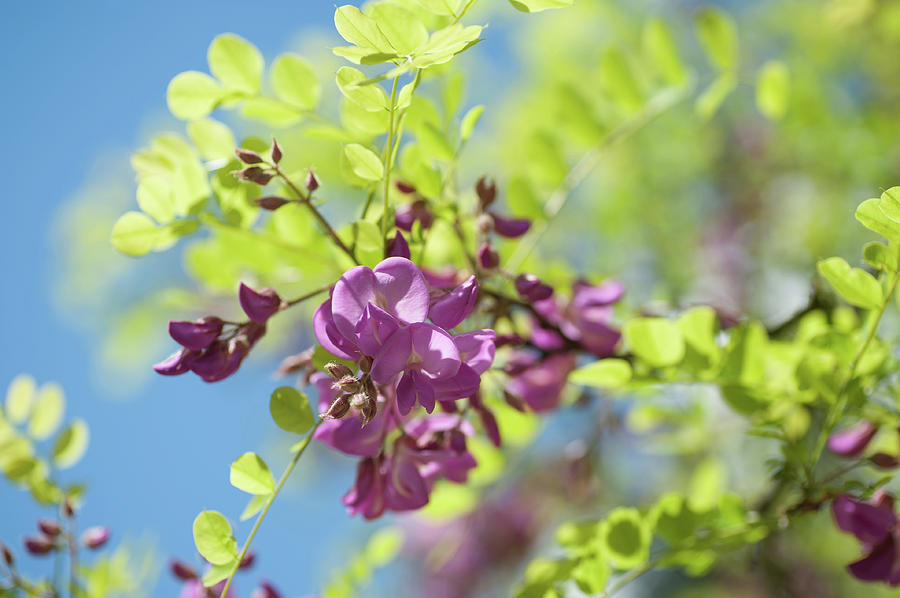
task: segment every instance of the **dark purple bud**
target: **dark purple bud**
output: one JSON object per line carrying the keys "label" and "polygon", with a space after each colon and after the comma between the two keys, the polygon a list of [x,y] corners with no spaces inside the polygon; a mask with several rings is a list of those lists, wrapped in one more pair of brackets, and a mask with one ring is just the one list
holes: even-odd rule
{"label": "dark purple bud", "polygon": [[312,348],[294,355],[289,356],[283,359],[277,371],[279,376],[285,376],[289,374],[296,373],[310,368],[312,364],[313,349]]}
{"label": "dark purple bud", "polygon": [[495,342],[495,347],[499,348],[500,347],[508,345],[518,345],[523,343],[524,339],[520,335],[516,334],[510,334],[506,335],[497,335]]}
{"label": "dark purple bud", "polygon": [[270,211],[273,211],[291,202],[291,200],[285,198],[274,196],[266,196],[254,200],[255,204],[263,209]]}
{"label": "dark purple bud", "polygon": [[842,431],[832,433],[829,438],[827,444],[828,449],[835,455],[843,457],[854,457],[860,454],[866,447],[877,432],[877,428],[871,423],[866,420],[862,420],[857,425]]}
{"label": "dark purple bud", "polygon": [[385,253],[386,257],[402,257],[407,259],[411,258],[410,248],[404,236],[398,231],[392,239],[388,242]]}
{"label": "dark purple bud", "polygon": [[188,581],[197,579],[197,573],[188,565],[178,560],[172,560],[170,564],[170,570],[175,577],[184,581]]}
{"label": "dark purple bud", "polygon": [[38,527],[42,533],[51,538],[58,536],[62,532],[62,528],[58,522],[47,519],[40,519],[38,522]]}
{"label": "dark purple bud", "polygon": [[338,362],[330,362],[325,364],[324,368],[333,379],[338,380],[347,377],[352,377],[354,372],[347,366]]}
{"label": "dark purple bud", "polygon": [[515,278],[515,286],[518,293],[524,298],[533,302],[540,301],[549,298],[553,293],[552,287],[543,283],[535,276],[531,274],[521,274]]}
{"label": "dark purple bud", "polygon": [[80,538],[81,543],[86,547],[90,549],[96,549],[101,547],[109,540],[110,532],[108,528],[104,526],[94,526],[86,529],[82,534]]}
{"label": "dark purple bud", "polygon": [[411,231],[413,225],[416,220],[420,221],[422,228],[427,230],[432,225],[434,217],[426,202],[422,200],[418,200],[412,203],[400,206],[395,210],[395,222],[397,227],[407,232]]}
{"label": "dark purple bud", "polygon": [[239,298],[240,304],[243,310],[252,321],[259,323],[264,323],[275,313],[281,308],[282,303],[281,299],[273,289],[267,287],[259,291],[254,290],[242,282],[239,289]]}
{"label": "dark purple bud", "polygon": [[259,588],[254,589],[251,595],[251,598],[281,598],[281,596],[273,586],[267,582],[261,582]]}
{"label": "dark purple bud", "polygon": [[272,160],[276,165],[281,161],[282,157],[282,151],[275,138],[273,138],[273,142],[271,150],[271,154]]}
{"label": "dark purple bud", "polygon": [[876,466],[885,469],[893,469],[900,466],[900,459],[896,456],[881,452],[880,452],[873,455],[869,458],[870,462]]}
{"label": "dark purple bud", "polygon": [[243,570],[252,567],[255,561],[256,556],[256,552],[248,551],[241,561],[239,565],[239,569]]}
{"label": "dark purple bud", "polygon": [[494,229],[497,234],[507,238],[516,238],[525,234],[531,228],[531,221],[527,219],[518,219],[501,217],[494,213],[490,213],[494,223]]}
{"label": "dark purple bud", "polygon": [[449,439],[448,446],[457,453],[461,453],[467,451],[467,443],[465,434],[459,429],[448,431]]}
{"label": "dark purple bud", "polygon": [[191,370],[194,362],[200,355],[200,351],[195,351],[187,349],[182,349],[163,361],[154,365],[153,368],[158,374],[169,376],[181,375]]}
{"label": "dark purple bud", "polygon": [[191,350],[202,350],[209,346],[221,333],[224,323],[220,318],[213,316],[207,316],[198,320],[192,321],[170,321],[168,329],[171,337],[185,348]]}
{"label": "dark purple bud", "polygon": [[358,363],[360,370],[365,373],[369,373],[371,370],[372,362],[371,358],[364,355],[361,358]]}
{"label": "dark purple bud", "polygon": [[309,169],[305,181],[305,187],[310,193],[314,191],[320,187],[320,183],[313,170],[314,169]]}
{"label": "dark purple bud", "polygon": [[500,262],[498,253],[488,244],[484,243],[479,248],[477,254],[478,262],[481,267],[487,269],[492,269],[498,267]]}
{"label": "dark purple bud", "polygon": [[14,562],[14,558],[12,553],[10,549],[4,544],[0,542],[0,553],[2,556],[4,561],[8,566],[12,566]]}
{"label": "dark purple bud", "polygon": [[360,381],[356,378],[352,376],[345,376],[335,381],[331,388],[337,389],[345,393],[354,393],[359,392],[362,387]]}
{"label": "dark purple bud", "polygon": [[340,419],[350,410],[350,400],[348,395],[341,395],[333,401],[326,412],[321,414],[322,419]]}
{"label": "dark purple bud", "polygon": [[399,181],[395,181],[395,186],[398,191],[404,194],[411,194],[416,192],[416,188],[410,184],[397,180]]}
{"label": "dark purple bud", "polygon": [[253,151],[240,148],[235,148],[235,154],[238,158],[240,160],[246,164],[255,164],[262,163],[263,159],[258,153]]}
{"label": "dark purple bud", "polygon": [[504,390],[502,393],[505,402],[510,406],[520,412],[526,413],[526,408],[524,403],[521,398],[509,392]]}
{"label": "dark purple bud", "polygon": [[239,179],[253,182],[262,186],[268,184],[275,175],[256,166],[251,166],[237,171],[233,171],[233,174]]}
{"label": "dark purple bud", "polygon": [[489,439],[494,446],[499,448],[501,445],[501,437],[497,421],[492,412],[486,409],[479,409],[478,413],[480,417],[482,425]]}
{"label": "dark purple bud", "polygon": [[45,555],[55,549],[55,542],[45,536],[38,536],[36,537],[26,537],[24,540],[24,544],[26,549],[30,554],[38,556]]}
{"label": "dark purple bud", "polygon": [[478,294],[478,285],[475,276],[471,277],[448,293],[434,302],[429,309],[428,316],[434,324],[448,330],[456,326],[468,317],[475,305]]}
{"label": "dark purple bud", "polygon": [[475,190],[480,202],[481,209],[485,209],[495,201],[497,193],[496,183],[492,180],[488,180],[486,176],[482,176],[476,183]]}
{"label": "dark purple bud", "polygon": [[63,501],[62,505],[62,509],[64,516],[70,518],[74,516],[75,512],[75,508],[70,497],[66,496]]}
{"label": "dark purple bud", "polygon": [[228,343],[216,341],[201,354],[193,359],[189,369],[206,381],[213,381],[217,379],[216,376],[225,369],[228,361]]}

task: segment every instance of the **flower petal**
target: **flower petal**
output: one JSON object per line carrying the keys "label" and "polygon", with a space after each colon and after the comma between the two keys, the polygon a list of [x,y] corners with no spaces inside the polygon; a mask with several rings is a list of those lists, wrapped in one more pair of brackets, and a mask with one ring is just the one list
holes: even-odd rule
{"label": "flower petal", "polygon": [[355,334],[360,347],[365,355],[375,355],[400,326],[394,317],[370,302],[363,313],[355,329]]}
{"label": "flower petal", "polygon": [[411,327],[403,327],[393,333],[377,353],[374,359],[371,371],[372,379],[378,384],[386,384],[397,374],[406,369],[411,353]]}
{"label": "flower petal", "polygon": [[408,259],[400,257],[392,257],[383,261],[375,267],[374,274],[378,301],[373,301],[378,305],[403,321],[408,323],[424,321],[428,313],[429,301],[428,286],[423,274],[415,264]]}
{"label": "flower petal", "polygon": [[428,316],[436,325],[448,330],[460,324],[471,312],[475,305],[478,293],[478,286],[475,276],[472,276],[463,283],[436,301],[430,308]]}
{"label": "flower petal", "polygon": [[413,360],[418,359],[421,365],[421,369],[433,378],[441,378],[453,376],[457,373],[461,364],[459,351],[451,336],[443,330],[431,324],[423,323],[409,325],[411,337],[411,347]]}
{"label": "flower petal", "polygon": [[868,544],[876,544],[888,536],[892,527],[897,524],[897,518],[890,506],[877,506],[856,500],[846,495],[841,495],[833,503],[832,511],[837,525],[841,530],[853,534],[862,542]]}
{"label": "flower petal", "polygon": [[372,270],[364,266],[357,266],[344,273],[334,286],[331,299],[331,310],[333,322],[342,336],[349,339],[354,337],[354,330],[367,304],[376,301],[376,277]]}

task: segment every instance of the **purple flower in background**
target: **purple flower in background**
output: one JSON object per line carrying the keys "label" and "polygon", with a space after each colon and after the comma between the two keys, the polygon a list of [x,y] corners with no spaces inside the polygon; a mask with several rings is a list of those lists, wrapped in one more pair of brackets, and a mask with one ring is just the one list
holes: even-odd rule
{"label": "purple flower in background", "polygon": [[423,229],[427,229],[431,227],[434,217],[426,202],[422,200],[418,200],[412,203],[400,206],[396,209],[395,216],[395,223],[397,227],[405,231],[410,232],[415,221],[419,221]]}
{"label": "purple flower in background", "polygon": [[577,282],[573,287],[573,294],[569,302],[563,302],[554,297],[537,302],[533,305],[546,321],[557,327],[566,338],[562,338],[556,330],[542,327],[541,321],[535,320],[532,338],[533,344],[541,349],[551,351],[558,350],[566,346],[567,340],[577,343],[585,350],[601,358],[611,356],[621,336],[619,331],[611,327],[613,304],[619,300],[624,293],[624,285],[615,281],[608,281],[595,286],[584,282]]}
{"label": "purple flower in background", "polygon": [[517,238],[525,234],[531,228],[531,221],[528,219],[519,219],[502,217],[492,212],[488,212],[493,222],[494,231],[501,236],[508,238]]}
{"label": "purple flower in background", "polygon": [[348,493],[343,496],[342,501],[350,515],[361,514],[365,519],[370,520],[378,518],[385,511],[384,478],[381,471],[382,467],[383,457],[379,457],[362,459],[357,466],[357,474],[355,484]]}
{"label": "purple flower in background", "polygon": [[862,420],[853,427],[837,432],[832,433],[828,439],[827,446],[830,452],[838,456],[845,457],[855,457],[863,452],[877,432],[877,427],[867,420]]}
{"label": "purple flower in background", "polygon": [[553,293],[553,288],[543,282],[535,276],[531,274],[521,274],[515,280],[515,287],[518,293],[524,298],[530,301],[541,301],[550,297]]}
{"label": "purple flower in background", "polygon": [[96,526],[85,529],[80,538],[81,543],[86,547],[92,549],[96,549],[102,547],[108,540],[110,536],[110,529],[104,526]]}
{"label": "purple flower in background", "polygon": [[867,556],[847,566],[853,576],[863,581],[879,581],[895,586],[900,585],[900,552],[898,552],[898,521],[893,508],[893,497],[883,492],[875,494],[870,502],[863,502],[843,494],[834,501],[832,510],[837,525],[840,529],[857,537]]}
{"label": "purple flower in background", "polygon": [[260,586],[253,591],[250,598],[281,598],[280,593],[275,589],[273,585],[267,582],[263,581]]}
{"label": "purple flower in background", "polygon": [[239,290],[239,297],[240,305],[251,321],[263,324],[282,307],[282,301],[278,294],[271,288],[265,288],[259,291],[255,290],[241,282]]}
{"label": "purple flower in background", "polygon": [[408,259],[411,257],[410,248],[403,234],[398,231],[393,238],[388,243],[386,250],[386,257],[402,257]]}
{"label": "purple flower in background", "polygon": [[434,324],[448,330],[458,325],[470,314],[474,307],[478,296],[478,286],[475,276],[472,276],[463,283],[433,302],[429,310],[428,316]]}
{"label": "purple flower in background", "polygon": [[[209,589],[214,596],[219,596],[225,585],[225,581],[221,581],[207,590],[199,579],[193,579],[185,582],[180,593],[180,598],[209,598],[210,594]],[[229,588],[225,598],[235,598],[233,588]]]}
{"label": "purple flower in background", "polygon": [[493,269],[500,265],[500,261],[499,254],[487,243],[483,243],[479,248],[477,252],[477,257],[479,265],[483,268],[488,269]]}
{"label": "purple flower in background", "polygon": [[542,360],[538,360],[532,356],[520,353],[512,362],[512,374],[507,389],[510,393],[521,399],[535,411],[540,412],[551,410],[557,406],[569,374],[575,369],[576,362],[574,353],[560,353],[551,355]]}

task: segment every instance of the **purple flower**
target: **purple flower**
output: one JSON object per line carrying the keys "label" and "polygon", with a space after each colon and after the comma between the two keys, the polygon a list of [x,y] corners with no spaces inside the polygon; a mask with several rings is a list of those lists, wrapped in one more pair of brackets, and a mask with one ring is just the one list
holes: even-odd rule
{"label": "purple flower", "polygon": [[410,248],[404,236],[398,231],[390,242],[389,240],[386,250],[386,257],[402,257],[408,259],[411,257]]}
{"label": "purple flower", "polygon": [[[384,406],[384,401],[380,401],[377,414],[367,425],[363,426],[363,415],[357,410],[353,409],[341,419],[326,419],[319,426],[314,434],[314,438],[345,454],[363,457],[374,457],[381,451],[383,439],[392,428],[389,415]],[[332,387],[332,378],[318,371],[310,377],[310,381],[315,384],[319,392],[319,411],[324,413],[340,392]]]}
{"label": "purple flower", "polygon": [[862,453],[877,432],[877,427],[867,420],[862,420],[853,427],[837,432],[832,433],[828,438],[827,447],[833,454],[843,457],[855,457]]}
{"label": "purple flower", "polygon": [[358,462],[356,480],[353,487],[342,499],[343,504],[347,507],[347,511],[351,515],[361,514],[365,519],[370,520],[378,518],[385,511],[384,478],[380,469],[384,458],[379,456],[375,458],[365,458]]}
{"label": "purple flower", "polygon": [[437,271],[426,268],[422,268],[421,270],[427,281],[430,289],[451,289],[457,285],[458,273],[453,267]]}
{"label": "purple flower", "polygon": [[527,356],[520,355],[514,365],[517,371],[510,379],[507,389],[512,394],[524,401],[535,411],[540,412],[554,409],[558,404],[568,376],[575,368],[576,363],[574,353],[560,353],[551,355],[542,360],[536,360]]}
{"label": "purple flower", "polygon": [[271,288],[265,288],[259,291],[253,289],[242,282],[239,289],[239,298],[240,304],[243,310],[252,321],[263,324],[274,314],[282,308],[282,301],[278,294]]}
{"label": "purple flower", "polygon": [[[180,598],[206,598],[210,595],[200,580],[196,579],[185,581],[180,594]],[[223,580],[210,588],[213,595],[218,596],[224,587],[225,581]],[[229,588],[225,598],[235,598],[233,588]]]}
{"label": "purple flower", "polygon": [[863,581],[880,581],[895,586],[900,585],[900,554],[898,554],[898,520],[893,509],[893,498],[883,492],[876,494],[870,502],[862,502],[845,495],[840,496],[834,501],[832,510],[837,526],[842,530],[856,536],[867,555],[861,559],[847,566],[853,576]]}
{"label": "purple flower", "polygon": [[419,221],[423,229],[427,229],[431,227],[434,217],[426,202],[422,200],[418,200],[412,203],[397,207],[395,214],[395,223],[397,227],[407,232],[411,231],[415,221]]}
{"label": "purple flower", "polygon": [[531,221],[527,219],[519,219],[502,217],[490,211],[489,213],[492,219],[495,232],[500,235],[507,238],[516,238],[525,234],[531,228]]}
{"label": "purple flower", "polygon": [[432,322],[441,327],[448,330],[458,325],[470,314],[474,307],[478,296],[478,285],[474,275],[445,295],[434,301],[429,310],[428,316]]}
{"label": "purple flower", "polygon": [[264,581],[260,583],[260,587],[254,590],[251,595],[251,598],[281,598],[280,593],[275,589],[273,585]]}
{"label": "purple flower", "polygon": [[483,243],[479,248],[477,252],[477,257],[479,265],[483,268],[488,269],[492,269],[498,267],[500,262],[498,253],[487,243]]}
{"label": "purple flower", "polygon": [[154,365],[153,368],[158,374],[169,376],[180,375],[190,371],[192,363],[201,353],[200,351],[194,351],[186,349],[181,349],[163,361]]}
{"label": "purple flower", "polygon": [[591,285],[581,281],[573,285],[573,296],[567,303],[555,297],[536,302],[534,306],[544,319],[558,328],[566,338],[564,338],[555,330],[542,327],[542,322],[535,320],[531,342],[539,348],[548,351],[558,350],[566,346],[566,340],[578,343],[581,347],[599,357],[607,357],[613,354],[615,347],[621,336],[620,332],[611,327],[614,303],[619,300],[624,292],[624,285],[615,281],[608,281],[598,285]]}
{"label": "purple flower", "polygon": [[532,302],[541,301],[547,299],[553,294],[553,288],[543,282],[535,276],[531,274],[521,274],[515,278],[515,287],[518,293],[524,298]]}
{"label": "purple flower", "polygon": [[209,346],[221,334],[224,323],[220,318],[213,316],[209,316],[193,321],[169,321],[169,335],[177,342],[187,349],[192,350],[202,350]]}
{"label": "purple flower", "polygon": [[104,526],[95,526],[86,529],[82,534],[80,538],[81,543],[88,548],[93,549],[101,547],[109,540],[110,532],[108,528]]}

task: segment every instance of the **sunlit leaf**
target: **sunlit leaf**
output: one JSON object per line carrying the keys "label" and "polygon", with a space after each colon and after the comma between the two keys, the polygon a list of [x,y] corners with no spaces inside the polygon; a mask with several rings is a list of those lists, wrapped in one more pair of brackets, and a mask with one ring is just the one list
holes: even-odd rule
{"label": "sunlit leaf", "polygon": [[205,159],[212,160],[232,157],[236,144],[235,139],[231,131],[225,124],[209,118],[191,122],[187,126],[188,135],[199,153]]}
{"label": "sunlit leaf", "polygon": [[230,482],[233,486],[250,494],[259,495],[269,495],[274,489],[274,478],[265,461],[255,453],[249,452],[242,455],[232,463],[230,470]]}
{"label": "sunlit leaf", "polygon": [[511,5],[518,10],[528,13],[535,13],[545,10],[573,6],[576,0],[509,0]]}
{"label": "sunlit leaf", "polygon": [[651,365],[658,367],[663,367],[676,364],[683,358],[685,349],[683,337],[677,326],[665,318],[653,317],[649,318],[639,318],[628,321],[624,326],[623,333],[629,345],[636,355]]}
{"label": "sunlit leaf", "polygon": [[190,120],[201,118],[208,115],[215,108],[225,95],[225,91],[219,83],[207,74],[195,71],[187,71],[175,76],[169,84],[167,91],[167,102],[170,112],[179,119]]}
{"label": "sunlit leaf", "polygon": [[277,98],[302,110],[314,109],[320,96],[320,87],[314,71],[310,63],[300,56],[295,54],[287,53],[281,55],[272,63],[270,76],[273,90]]}
{"label": "sunlit leaf", "polygon": [[208,561],[214,565],[224,565],[235,561],[237,554],[237,545],[230,526],[226,518],[220,513],[216,511],[203,511],[195,519],[193,525],[193,536],[198,552]]}
{"label": "sunlit leaf", "polygon": [[864,270],[852,267],[843,259],[839,257],[832,257],[818,262],[817,267],[820,274],[825,278],[844,300],[853,305],[867,309],[877,309],[883,302],[883,292],[881,286],[873,276]]}
{"label": "sunlit leaf", "polygon": [[387,95],[378,84],[358,85],[358,83],[366,80],[366,75],[353,67],[340,67],[336,74],[336,82],[343,95],[348,99],[366,110],[374,112],[387,110],[389,101]]}
{"label": "sunlit leaf", "polygon": [[731,70],[737,66],[738,54],[738,45],[737,30],[733,19],[721,9],[713,7],[707,7],[698,11],[695,18],[697,33],[703,48],[711,62],[720,70]]}
{"label": "sunlit leaf", "polygon": [[61,469],[65,469],[74,465],[81,460],[87,449],[89,442],[89,429],[86,423],[80,419],[76,419],[71,422],[57,439],[54,446],[53,453],[54,464]]}
{"label": "sunlit leaf", "polygon": [[787,111],[790,99],[790,74],[786,66],[781,61],[769,61],[761,67],[757,75],[756,88],[756,104],[761,113],[772,120],[780,120]]}
{"label": "sunlit leaf", "polygon": [[384,174],[384,168],[380,159],[374,152],[359,144],[348,144],[344,149],[344,154],[347,159],[352,170],[356,175],[363,179],[370,181],[376,181],[381,180]]}
{"label": "sunlit leaf", "polygon": [[569,379],[572,383],[577,384],[602,388],[620,388],[628,384],[632,375],[632,368],[627,361],[615,358],[607,358],[589,364],[577,369],[571,373]]}
{"label": "sunlit leaf", "polygon": [[307,397],[299,391],[291,387],[284,386],[276,389],[272,393],[270,399],[270,413],[276,424],[283,430],[297,434],[304,434],[313,426],[314,418]]}
{"label": "sunlit leaf", "polygon": [[679,57],[678,51],[670,31],[664,22],[659,19],[654,19],[647,24],[643,32],[643,41],[644,51],[661,77],[670,85],[680,85],[684,83],[687,77],[685,69]]}
{"label": "sunlit leaf", "polygon": [[648,560],[651,536],[647,525],[639,511],[632,508],[619,507],[615,509],[608,514],[604,522],[601,534],[601,543],[609,560],[614,567],[621,569],[637,568]]}
{"label": "sunlit leaf", "polygon": [[65,398],[62,388],[56,383],[46,383],[38,391],[32,406],[28,428],[29,435],[37,440],[44,440],[54,433],[59,426],[63,418],[65,410]]}
{"label": "sunlit leaf", "polygon": [[237,35],[228,33],[217,36],[208,48],[207,57],[211,73],[217,77],[227,89],[238,91],[252,96],[259,91],[264,62],[262,55],[254,45]]}
{"label": "sunlit leaf", "polygon": [[36,392],[36,383],[33,377],[26,374],[20,374],[13,379],[8,387],[5,402],[5,414],[9,421],[15,424],[23,423],[29,415]]}

